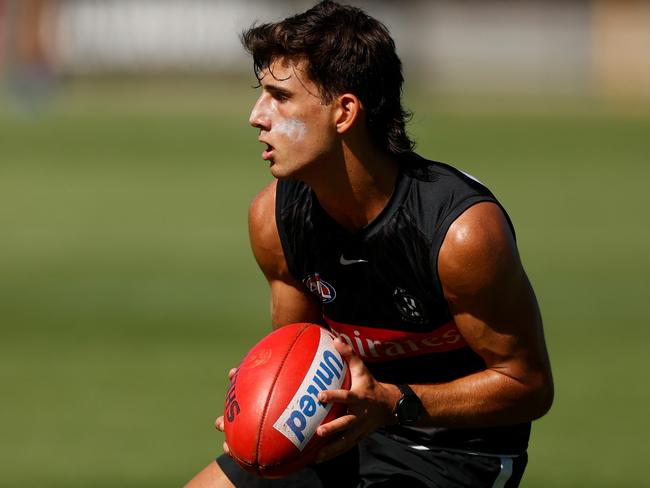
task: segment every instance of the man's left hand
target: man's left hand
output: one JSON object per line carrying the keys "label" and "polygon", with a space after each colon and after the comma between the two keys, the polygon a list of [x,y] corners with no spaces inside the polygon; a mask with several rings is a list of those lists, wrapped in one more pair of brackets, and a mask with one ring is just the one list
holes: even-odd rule
{"label": "man's left hand", "polygon": [[348,344],[337,338],[334,343],[340,354],[348,361],[351,377],[351,390],[327,390],[320,393],[318,398],[320,402],[325,403],[333,402],[347,404],[347,414],[320,426],[317,430],[317,435],[324,437],[332,436],[334,440],[321,449],[317,457],[317,462],[322,462],[342,454],[353,447],[363,438],[382,426],[394,423],[394,408],[401,395],[399,389],[394,385],[380,382],[375,379],[362,361]]}

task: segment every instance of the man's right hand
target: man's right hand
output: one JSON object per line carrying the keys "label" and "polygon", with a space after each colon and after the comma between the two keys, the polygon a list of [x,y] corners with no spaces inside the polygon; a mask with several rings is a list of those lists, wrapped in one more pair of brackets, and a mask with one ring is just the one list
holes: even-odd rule
{"label": "man's right hand", "polygon": [[[215,428],[221,432],[225,432],[224,416],[223,415],[216,418],[215,423]],[[239,368],[231,368],[228,373],[229,381],[231,382],[236,373]],[[224,452],[230,456],[230,451],[226,441],[224,441],[223,446]]]}

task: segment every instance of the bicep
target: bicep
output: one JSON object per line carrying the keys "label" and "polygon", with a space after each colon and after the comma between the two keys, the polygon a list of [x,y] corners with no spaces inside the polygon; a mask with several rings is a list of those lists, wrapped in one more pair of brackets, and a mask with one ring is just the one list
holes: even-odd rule
{"label": "bicep", "polygon": [[271,297],[270,302],[272,323],[274,329],[290,323],[301,322],[322,322],[320,304],[289,272],[276,224],[275,215],[275,181],[260,192],[251,205],[249,212],[249,233],[252,251],[257,262],[269,284]]}
{"label": "bicep", "polygon": [[511,231],[501,209],[493,203],[481,203],[472,207],[459,217],[450,228],[440,251],[439,272],[444,292],[459,330],[472,349],[482,357],[488,368],[505,374],[525,383],[542,383],[550,380],[550,369],[543,336],[541,317],[533,289],[523,269]]}

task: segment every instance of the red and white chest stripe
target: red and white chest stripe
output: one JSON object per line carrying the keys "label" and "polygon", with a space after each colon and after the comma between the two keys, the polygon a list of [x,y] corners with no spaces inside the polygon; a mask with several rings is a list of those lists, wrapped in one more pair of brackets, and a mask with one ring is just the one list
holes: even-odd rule
{"label": "red and white chest stripe", "polygon": [[379,362],[435,353],[451,351],[465,347],[467,344],[453,321],[451,321],[432,331],[424,332],[409,332],[401,330],[395,330],[366,327],[356,325],[340,323],[325,317],[327,323],[334,334],[350,345],[365,362]]}

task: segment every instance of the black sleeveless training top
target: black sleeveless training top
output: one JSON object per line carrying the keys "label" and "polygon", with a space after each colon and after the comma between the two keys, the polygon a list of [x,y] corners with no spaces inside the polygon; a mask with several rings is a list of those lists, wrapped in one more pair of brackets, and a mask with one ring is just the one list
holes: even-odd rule
{"label": "black sleeveless training top", "polygon": [[[445,164],[427,160],[410,153],[402,159],[394,193],[383,211],[366,227],[352,234],[342,228],[321,208],[314,192],[303,182],[278,180],[276,196],[276,221],[285,257],[291,274],[321,300],[323,317],[333,332],[351,345],[379,381],[394,383],[436,383],[447,382],[486,368],[483,360],[467,346],[454,323],[442,291],[437,272],[437,257],[450,224],[470,206],[483,201],[498,203],[493,194],[475,179]],[[497,454],[518,454],[526,451],[531,423],[521,425],[479,429],[420,428],[392,427],[384,429],[389,433],[428,447],[442,447]]]}

